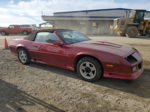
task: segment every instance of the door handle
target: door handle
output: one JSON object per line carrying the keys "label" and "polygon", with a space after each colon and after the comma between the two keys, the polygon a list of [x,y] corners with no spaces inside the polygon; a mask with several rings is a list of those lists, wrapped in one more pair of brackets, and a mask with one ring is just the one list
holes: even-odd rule
{"label": "door handle", "polygon": [[32,46],[37,48],[39,46],[34,45]]}

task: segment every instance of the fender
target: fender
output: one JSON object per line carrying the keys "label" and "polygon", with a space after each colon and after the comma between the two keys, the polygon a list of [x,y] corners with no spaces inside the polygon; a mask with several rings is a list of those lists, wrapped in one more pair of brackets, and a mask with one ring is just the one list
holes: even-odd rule
{"label": "fender", "polygon": [[17,50],[17,49],[21,47],[27,49],[23,44],[18,44],[16,47],[16,52]]}
{"label": "fender", "polygon": [[87,52],[80,52],[76,54],[74,60],[74,67],[76,64],[76,62],[80,56],[85,56],[83,55],[87,56],[90,56],[96,59],[100,62],[100,60],[98,56],[96,55],[98,54],[94,54]]}

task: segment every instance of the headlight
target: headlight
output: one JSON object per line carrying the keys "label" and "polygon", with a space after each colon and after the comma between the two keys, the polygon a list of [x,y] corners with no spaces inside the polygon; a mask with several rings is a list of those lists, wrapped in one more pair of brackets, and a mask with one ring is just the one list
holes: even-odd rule
{"label": "headlight", "polygon": [[133,72],[137,71],[137,66],[134,66],[132,69]]}

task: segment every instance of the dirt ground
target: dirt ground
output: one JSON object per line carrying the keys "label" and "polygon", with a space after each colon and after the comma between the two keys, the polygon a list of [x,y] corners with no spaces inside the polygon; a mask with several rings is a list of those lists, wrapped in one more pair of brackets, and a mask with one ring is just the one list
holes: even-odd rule
{"label": "dirt ground", "polygon": [[[144,72],[138,79],[134,81],[130,81],[115,79],[103,78],[99,81],[94,83],[90,83],[79,79],[75,73],[69,71],[54,67],[33,63],[27,66],[20,64],[16,57],[11,54],[8,50],[0,50],[0,112],[64,112],[62,111],[71,112],[150,112],[150,38],[137,38],[115,37],[105,37],[99,36],[101,37],[90,37],[94,40],[102,40],[129,45],[130,45],[138,49],[141,53],[143,57],[144,61],[144,68],[145,68]],[[12,38],[23,38],[19,36],[16,37],[12,36],[7,37],[9,42]]]}

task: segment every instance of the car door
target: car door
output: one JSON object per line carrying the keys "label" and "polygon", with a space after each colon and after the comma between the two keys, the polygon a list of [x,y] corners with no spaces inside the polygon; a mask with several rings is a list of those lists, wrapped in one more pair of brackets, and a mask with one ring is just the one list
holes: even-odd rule
{"label": "car door", "polygon": [[10,25],[8,28],[8,33],[14,34],[16,32],[15,27],[16,26]]}
{"label": "car door", "polygon": [[[30,44],[26,46],[29,51],[30,55],[32,61],[41,63],[45,63],[39,58],[41,57],[40,54],[41,56],[40,49],[40,48],[43,44],[43,40],[42,35],[34,34],[35,38],[34,36]],[[37,39],[36,41],[34,40]]]}
{"label": "car door", "polygon": [[22,33],[21,28],[18,24],[15,28],[15,33]]}
{"label": "car door", "polygon": [[67,47],[56,44],[58,41],[62,41],[53,33],[49,32],[38,32],[35,39],[34,44],[33,42],[32,46],[35,52],[34,53],[35,56],[37,61],[39,61],[46,64],[60,67],[64,67],[65,66],[65,62],[67,58],[66,51]]}
{"label": "car door", "polygon": [[42,48],[43,43],[41,42],[37,42],[33,41],[31,46],[30,47],[30,54],[32,58],[33,61],[41,63],[46,64],[43,60],[41,54],[42,56],[42,52],[40,50],[41,46]]}

